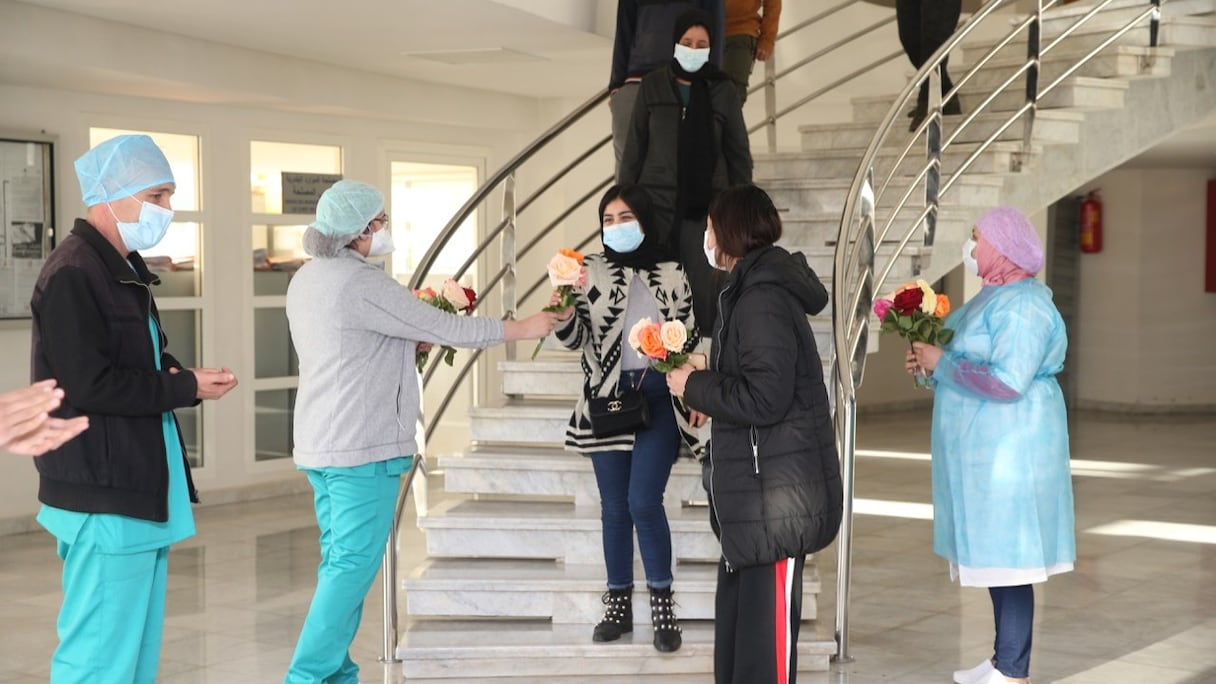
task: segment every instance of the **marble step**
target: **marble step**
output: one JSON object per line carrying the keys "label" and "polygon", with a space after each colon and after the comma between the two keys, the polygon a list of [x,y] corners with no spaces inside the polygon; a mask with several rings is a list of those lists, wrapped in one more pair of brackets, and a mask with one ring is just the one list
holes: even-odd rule
{"label": "marble step", "polygon": [[[602,563],[571,564],[548,561],[440,559],[429,561],[402,580],[410,617],[550,619],[555,624],[595,625],[605,610],[601,598],[605,588],[605,571]],[[677,616],[682,620],[712,620],[718,567],[713,563],[679,563],[673,573]],[[815,565],[808,560],[803,581],[803,620],[815,619],[817,612],[816,596],[822,588]],[[644,586],[644,573],[640,562],[634,570],[637,586],[632,600],[635,624],[650,625],[649,595]]]}
{"label": "marble step", "polygon": [[[843,210],[852,181],[851,179],[802,179],[770,180],[763,184],[778,210],[784,211],[783,219],[800,219],[834,212],[838,217]],[[975,174],[966,174],[940,199],[943,207],[966,206],[994,206],[1000,202],[1004,179],[997,175]],[[886,191],[878,200],[877,213],[882,216],[894,208],[911,178],[895,177]],[[923,191],[915,191],[909,200],[909,204],[923,206]],[[943,184],[949,178],[943,176]]]}
{"label": "marble step", "polygon": [[[783,242],[808,245],[817,244],[830,247],[838,238],[841,212],[824,212],[816,214],[805,215],[801,218],[783,218]],[[969,231],[975,220],[989,208],[978,206],[973,207],[943,206],[938,213],[938,232]],[[898,214],[884,241],[889,244],[897,243],[903,237],[899,233],[919,217],[922,206],[906,206]],[[880,210],[876,217],[876,231],[881,231],[886,222],[891,218],[891,212]],[[831,276],[831,270],[822,273],[816,272],[823,280]]]}
{"label": "marble step", "polygon": [[[678,682],[677,677],[699,677],[701,682],[710,681],[713,669],[713,624],[705,621],[683,622],[683,645],[676,653],[662,654],[653,649],[651,628],[637,625],[632,633],[613,643],[593,643],[586,625],[552,625],[546,622],[498,621],[480,623],[464,621],[422,621],[404,632],[398,651],[404,676],[412,683],[432,679],[451,683],[496,681],[506,673],[519,682],[541,682],[545,676],[564,683],[597,681],[591,677],[623,677],[622,681]],[[816,634],[813,625],[804,625],[797,646],[799,672],[826,672],[829,668],[829,661],[836,648],[834,640]]]}
{"label": "marble step", "polygon": [[[852,123],[848,124],[818,124],[799,126],[802,137],[802,150],[812,150],[831,148],[866,148],[877,131],[875,123]],[[1035,125],[1031,140],[1035,145],[1060,144],[1072,144],[1079,141],[1080,124],[1085,120],[1082,113],[1060,110],[1046,110],[1037,113]],[[1011,113],[1002,112],[990,113],[985,111],[972,120],[953,143],[977,143],[985,141],[1009,121]],[[899,122],[884,142],[884,147],[897,147],[902,150],[910,135],[906,129],[906,122]],[[997,136],[996,141],[1021,141],[1023,137],[1023,123],[1016,121]],[[958,116],[944,117],[943,132],[943,143],[954,134],[956,129],[965,119]]]}
{"label": "marble step", "polygon": [[560,447],[564,442],[566,428],[574,407],[574,398],[564,400],[509,400],[504,405],[471,407],[468,414],[470,421],[470,439],[476,443],[517,444],[542,444]]}
{"label": "marble step", "polygon": [[[576,453],[553,448],[514,447],[509,450],[484,448],[457,455],[440,457],[439,464],[445,474],[445,491],[457,493],[494,496],[511,495],[534,497],[551,497],[555,500],[572,501],[577,506],[599,506],[599,495],[590,459]],[[700,463],[689,458],[681,458],[674,464],[666,490],[666,501],[669,506],[678,506],[685,501],[703,501],[706,497],[702,486]],[[581,382],[581,369],[571,363]],[[519,366],[525,366],[526,362],[517,362]]]}
{"label": "marble step", "polygon": [[510,396],[530,396],[577,397],[581,392],[583,377],[576,352],[566,352],[561,359],[557,358],[558,354],[548,354],[543,358],[533,361],[511,361],[501,362],[497,365],[502,378],[503,394]]}
{"label": "marble step", "polygon": [[[425,533],[428,556],[452,558],[514,558],[562,560],[572,563],[596,562],[602,555],[600,511],[598,506],[576,506],[571,503],[524,501],[452,500],[433,508],[429,515],[419,520],[419,526]],[[707,507],[698,506],[667,510],[673,541],[673,554],[678,561],[716,562],[720,555],[719,545],[709,526]]]}
{"label": "marble step", "polygon": [[[1124,26],[1135,16],[1144,11],[1149,3],[1145,0],[1115,0],[1084,25],[1088,30],[1110,32]],[[1056,36],[1073,24],[1092,8],[1094,2],[1080,2],[1069,5],[1059,5],[1045,13],[1042,29],[1045,35]],[[1163,23],[1179,17],[1208,15],[1216,13],[1216,0],[1166,0],[1162,5],[1162,19]],[[1144,44],[1147,44],[1148,22],[1143,24]],[[1019,14],[1017,19],[1011,19],[1011,23],[1019,23],[1027,14]],[[1132,32],[1139,32],[1140,28],[1133,28]]]}
{"label": "marble step", "polygon": [[[1202,48],[1216,45],[1216,20],[1212,15],[1202,16],[1179,15],[1170,8],[1171,2],[1166,2],[1163,7],[1158,40],[1158,46],[1176,49]],[[1102,14],[1080,26],[1049,51],[1048,56],[1056,49],[1067,50],[1093,50],[1107,40],[1115,31],[1120,30],[1131,20],[1131,13],[1113,21],[1111,16]],[[1148,47],[1150,42],[1149,22],[1145,20],[1116,39],[1112,45],[1139,47]],[[977,61],[1000,43],[998,39],[964,42],[964,48],[968,61]],[[1071,25],[1078,17],[1074,17],[1066,23],[1061,20],[1048,20],[1043,23],[1050,28],[1043,36],[1040,49],[1046,48],[1061,35],[1061,29]],[[1026,33],[1021,38],[1005,46],[999,54],[1026,55]],[[1138,12],[1147,9],[1148,2],[1137,4],[1134,11]],[[1054,25],[1057,30],[1049,30]]]}
{"label": "marble step", "polygon": [[[1124,79],[1169,76],[1174,49],[1165,47],[1153,48],[1134,46],[1116,45],[1105,50],[1078,68],[1071,76],[1113,79]],[[964,89],[975,89],[981,91],[991,91],[1001,86],[1025,61],[1025,55],[1007,57],[999,56],[990,62],[965,85]],[[1088,53],[1084,49],[1061,48],[1053,50],[1042,58],[1039,81],[1039,87],[1047,87]],[[1008,90],[1015,92],[1024,92],[1025,80],[1024,73],[1010,85]],[[971,66],[961,63],[957,68],[951,66],[952,76],[960,77],[968,71]]]}
{"label": "marble step", "polygon": [[[1040,99],[1037,106],[1039,110],[1058,109],[1090,110],[1117,109],[1123,106],[1128,84],[1123,80],[1088,77],[1075,77],[1065,82]],[[882,121],[895,100],[892,95],[855,98],[851,101],[855,123],[870,122],[876,125]],[[993,111],[1014,111],[1025,103],[1025,89],[1003,91],[988,107]],[[968,112],[984,100],[991,92],[964,86],[961,94],[963,109]]]}
{"label": "marble step", "polygon": [[[756,155],[754,161],[754,175],[757,183],[761,184],[770,179],[819,178],[853,178],[866,151],[864,147],[851,148],[829,148],[792,152]],[[970,173],[1012,173],[1020,171],[1025,156],[1021,142],[995,142],[978,155],[968,168]],[[965,143],[950,146],[942,155],[942,167],[945,172],[959,168],[979,147],[979,143]],[[923,144],[917,146],[900,162],[897,172],[899,176],[911,177],[918,174],[927,163]],[[879,151],[875,160],[875,175],[884,178],[889,174],[903,149],[886,147]],[[893,101],[885,98],[886,108]]]}

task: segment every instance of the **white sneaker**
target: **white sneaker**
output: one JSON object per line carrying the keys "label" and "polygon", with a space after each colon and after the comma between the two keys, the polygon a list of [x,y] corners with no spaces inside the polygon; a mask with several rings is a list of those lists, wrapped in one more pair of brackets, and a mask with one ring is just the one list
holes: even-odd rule
{"label": "white sneaker", "polygon": [[953,681],[957,684],[980,684],[986,680],[992,673],[996,671],[990,659],[986,659],[972,669],[953,671]]}

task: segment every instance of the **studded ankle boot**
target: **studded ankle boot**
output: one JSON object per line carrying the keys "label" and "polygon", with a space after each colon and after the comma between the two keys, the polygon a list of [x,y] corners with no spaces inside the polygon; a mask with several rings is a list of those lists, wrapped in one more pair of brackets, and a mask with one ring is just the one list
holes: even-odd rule
{"label": "studded ankle boot", "polygon": [[604,616],[600,623],[596,625],[593,634],[593,642],[605,642],[618,640],[623,634],[632,632],[633,627],[632,604],[632,586],[624,589],[611,589],[604,593],[601,600],[606,607]]}
{"label": "studded ankle boot", "polygon": [[650,595],[651,619],[654,633],[653,644],[657,651],[664,652],[673,652],[679,649],[682,643],[681,628],[674,613],[674,601],[671,587],[660,589],[651,587]]}

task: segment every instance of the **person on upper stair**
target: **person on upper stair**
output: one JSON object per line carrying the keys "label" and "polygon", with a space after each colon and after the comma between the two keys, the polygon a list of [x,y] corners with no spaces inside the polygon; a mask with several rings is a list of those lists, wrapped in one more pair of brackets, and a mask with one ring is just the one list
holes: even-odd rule
{"label": "person on upper stair", "polygon": [[705,11],[689,11],[678,18],[673,32],[674,56],[669,64],[646,76],[642,81],[617,179],[620,184],[638,184],[649,190],[655,209],[653,223],[648,227],[677,258],[689,279],[693,293],[694,309],[703,333],[708,334],[714,322],[718,292],[724,279],[721,273],[706,264],[701,249],[707,209],[714,194],[730,186],[751,183],[753,167],[747,132],[735,87],[728,77],[711,63],[716,37],[712,19]]}

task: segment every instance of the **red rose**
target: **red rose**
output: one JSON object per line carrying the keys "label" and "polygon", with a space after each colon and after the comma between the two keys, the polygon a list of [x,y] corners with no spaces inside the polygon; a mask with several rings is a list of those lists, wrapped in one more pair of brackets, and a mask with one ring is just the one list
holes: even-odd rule
{"label": "red rose", "polygon": [[465,295],[469,302],[468,306],[463,310],[467,313],[472,311],[477,301],[477,296],[474,289],[465,287],[467,288],[463,288]]}
{"label": "red rose", "polygon": [[920,308],[924,294],[920,288],[916,287],[904,290],[896,294],[894,298],[893,307],[900,315],[909,316]]}

